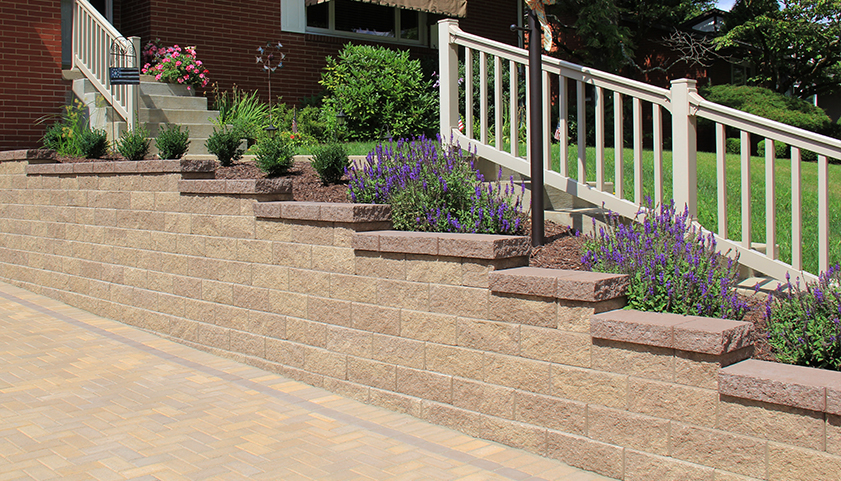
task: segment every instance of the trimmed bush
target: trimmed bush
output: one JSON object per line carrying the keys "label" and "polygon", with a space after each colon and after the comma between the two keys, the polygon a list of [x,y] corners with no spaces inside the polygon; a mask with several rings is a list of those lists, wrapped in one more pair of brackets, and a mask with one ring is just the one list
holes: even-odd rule
{"label": "trimmed bush", "polygon": [[107,154],[110,146],[105,130],[101,129],[83,129],[80,133],[78,139],[78,145],[82,158],[97,159]]}
{"label": "trimmed bush", "polygon": [[148,130],[141,125],[133,130],[124,132],[116,142],[118,152],[124,157],[129,160],[141,160],[145,158],[148,153],[150,145],[149,134]]}
{"label": "trimmed bush", "polygon": [[340,182],[346,170],[350,165],[346,149],[342,144],[327,144],[313,149],[313,156],[312,165],[324,185],[334,184]]}
{"label": "trimmed bush", "polygon": [[727,138],[725,144],[725,149],[727,153],[734,154],[740,154],[741,150],[741,140],[737,138]]}
{"label": "trimmed bush", "polygon": [[292,165],[292,158],[294,154],[294,149],[289,140],[281,136],[263,138],[257,145],[255,162],[259,169],[264,172],[269,176],[277,176],[286,173]]}
{"label": "trimmed bush", "polygon": [[189,128],[182,131],[180,125],[169,125],[160,130],[155,141],[159,152],[160,159],[180,159],[187,151],[190,143],[189,136]]}
{"label": "trimmed bush", "polygon": [[242,157],[243,151],[240,147],[242,137],[239,129],[223,126],[218,129],[214,127],[213,132],[205,144],[208,152],[216,156],[222,166],[228,166],[232,165],[234,161],[238,160]]}
{"label": "trimmed bush", "polygon": [[[790,149],[788,145],[782,142],[775,142],[774,145],[775,154],[776,158],[790,158]],[[766,140],[764,139],[758,143],[757,152],[757,156],[765,156],[765,148]]]}

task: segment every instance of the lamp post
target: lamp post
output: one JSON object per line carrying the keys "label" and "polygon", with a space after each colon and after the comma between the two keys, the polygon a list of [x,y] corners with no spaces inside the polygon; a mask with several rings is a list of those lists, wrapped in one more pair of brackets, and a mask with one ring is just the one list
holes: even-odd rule
{"label": "lamp post", "polygon": [[338,141],[337,140],[337,133],[338,129],[345,125],[347,115],[344,112],[341,108],[336,112],[335,118],[336,116],[336,127],[334,130],[334,142]]}

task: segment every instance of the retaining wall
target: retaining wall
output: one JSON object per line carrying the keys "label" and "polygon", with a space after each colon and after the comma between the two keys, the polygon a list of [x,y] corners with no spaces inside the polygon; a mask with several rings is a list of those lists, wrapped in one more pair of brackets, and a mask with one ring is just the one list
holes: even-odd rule
{"label": "retaining wall", "polygon": [[210,181],[212,165],[170,161],[54,164],[40,151],[0,152],[0,279],[131,325],[370,403],[397,410],[477,436],[515,446],[615,478],[631,480],[672,479],[736,480],[753,479],[840,479],[841,471],[841,374],[751,360],[749,323],[618,310],[623,304],[624,279],[620,276],[526,268],[529,250],[526,237],[391,232],[388,206],[289,202],[289,185],[282,181]]}

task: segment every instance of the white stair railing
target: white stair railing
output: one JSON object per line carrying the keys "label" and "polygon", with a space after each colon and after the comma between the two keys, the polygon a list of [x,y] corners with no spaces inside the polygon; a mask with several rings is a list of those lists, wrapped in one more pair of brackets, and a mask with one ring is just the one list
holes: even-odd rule
{"label": "white stair railing", "polygon": [[[555,85],[559,108],[559,143],[552,145],[551,135],[544,135],[544,184],[633,219],[645,204],[644,192],[651,192],[654,203],[662,203],[665,195],[663,134],[664,114],[671,118],[672,190],[676,206],[688,206],[692,215],[698,215],[697,118],[712,121],[717,137],[715,147],[717,163],[715,180],[718,230],[715,234],[719,247],[733,257],[738,254],[742,265],[781,280],[788,274],[813,281],[815,274],[802,271],[804,223],[817,222],[818,237],[807,242],[819,245],[818,269],[827,270],[829,263],[828,158],[841,159],[841,141],[752,115],[704,100],[696,91],[694,79],[673,80],[669,90],[545,56],[542,57],[544,125],[550,125],[551,88]],[[518,76],[528,77],[528,51],[463,32],[455,19],[439,20],[440,123],[442,137],[473,146],[479,156],[525,176],[530,175],[529,154],[523,159],[517,149],[529,137],[521,134],[518,127],[530,117],[521,113],[517,102]],[[764,249],[753,240],[751,225],[750,135],[766,138],[766,216],[765,243],[771,247]],[[725,145],[725,130],[740,132],[742,150],[740,171],[742,208],[741,237],[734,241],[727,231],[727,167]],[[804,218],[801,211],[802,186],[800,172],[801,149],[818,153],[818,218]],[[792,199],[778,199],[773,185],[780,166],[774,159],[773,142],[783,142],[792,147]],[[791,206],[792,248],[790,263],[779,260],[776,248],[777,205]],[[596,146],[588,161],[586,144],[587,120],[586,110],[592,106]],[[606,146],[605,110],[612,106],[614,144]],[[571,127],[568,117],[570,105],[575,105],[577,134],[574,150],[568,140]],[[606,172],[605,146],[614,148],[614,173]],[[459,61],[464,63],[464,104],[459,101]],[[623,191],[626,168],[633,171],[632,193]],[[478,93],[474,87],[473,58],[479,58]],[[552,169],[551,153],[558,152],[559,166]],[[633,158],[625,162],[625,147],[631,148]],[[625,118],[625,106],[630,106],[630,129]],[[630,146],[625,145],[626,130],[632,133]],[[651,155],[643,151],[644,139],[651,147]],[[612,176],[614,188],[609,191],[606,176]],[[458,131],[459,117],[464,118],[464,132]],[[507,85],[501,78],[506,72],[509,78]],[[573,165],[578,175],[570,176]]]}
{"label": "white stair railing", "polygon": [[[139,37],[124,38],[87,0],[74,0],[72,41],[73,57],[73,67],[78,69],[94,86],[97,90],[113,107],[116,113],[126,121],[129,131],[137,125],[138,97],[138,85],[110,85],[109,67],[139,66],[140,42]],[[124,50],[135,52],[134,65],[111,65],[110,53],[112,45],[120,41]]]}

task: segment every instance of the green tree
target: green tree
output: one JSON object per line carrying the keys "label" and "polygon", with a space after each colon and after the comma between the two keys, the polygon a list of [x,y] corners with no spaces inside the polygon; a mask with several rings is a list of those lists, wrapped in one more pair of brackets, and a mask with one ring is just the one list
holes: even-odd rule
{"label": "green tree", "polygon": [[725,24],[725,34],[716,41],[718,49],[730,48],[739,53],[735,54],[756,66],[756,75],[751,78],[752,82],[780,93],[789,93],[800,98],[805,98],[837,89],[839,76],[841,72],[841,45],[838,40],[841,35],[841,0],[798,0],[784,1],[779,4],[772,0],[739,0],[734,6],[731,17]]}

